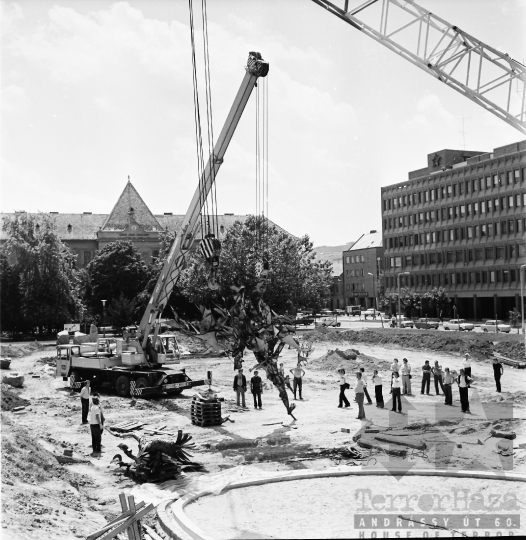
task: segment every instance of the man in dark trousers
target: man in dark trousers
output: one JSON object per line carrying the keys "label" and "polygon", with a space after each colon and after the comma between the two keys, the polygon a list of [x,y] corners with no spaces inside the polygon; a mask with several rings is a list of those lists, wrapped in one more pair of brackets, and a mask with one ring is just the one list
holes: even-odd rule
{"label": "man in dark trousers", "polygon": [[254,375],[251,379],[251,391],[253,395],[254,401],[254,408],[257,409],[257,408],[262,409],[262,402],[261,398],[262,390],[262,379],[258,375],[258,371],[254,371]]}
{"label": "man in dark trousers", "polygon": [[423,396],[424,392],[424,388],[426,394],[429,395],[430,387],[431,371],[431,367],[429,364],[429,360],[426,360],[424,365],[422,368],[422,378],[421,393]]}
{"label": "man in dark trousers", "polygon": [[88,424],[88,418],[90,398],[90,382],[91,381],[87,380],[80,393],[82,412],[82,424]]}
{"label": "man in dark trousers", "polygon": [[297,399],[296,394],[297,390],[299,390],[299,399],[303,401],[302,394],[302,380],[305,375],[305,371],[303,369],[300,361],[298,361],[296,368],[289,371],[294,375],[293,383],[293,387],[294,399]]}
{"label": "man in dark trousers", "polygon": [[240,406],[240,398],[242,398],[242,408],[246,408],[245,394],[247,387],[247,383],[246,378],[243,374],[243,369],[239,369],[237,374],[234,379],[233,388],[236,393],[237,399],[237,405]]}
{"label": "man in dark trousers", "polygon": [[494,377],[496,385],[496,391],[500,393],[501,391],[501,385],[500,380],[504,370],[502,363],[500,362],[498,358],[494,357],[492,362],[494,373]]}

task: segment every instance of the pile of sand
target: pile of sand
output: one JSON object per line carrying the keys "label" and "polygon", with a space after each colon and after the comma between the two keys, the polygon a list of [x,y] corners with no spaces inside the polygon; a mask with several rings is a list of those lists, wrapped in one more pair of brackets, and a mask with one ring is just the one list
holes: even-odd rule
{"label": "pile of sand", "polygon": [[343,368],[348,372],[354,372],[363,367],[368,372],[377,369],[381,371],[389,368],[389,363],[361,353],[354,349],[348,349],[344,351],[337,350],[330,350],[324,355],[319,358],[310,360],[309,365],[309,369],[316,369],[328,371],[334,371],[339,368]]}
{"label": "pile of sand", "polygon": [[459,354],[469,351],[474,358],[483,359],[491,358],[494,350],[512,359],[524,359],[524,346],[522,336],[518,334],[484,334],[468,332],[440,332],[433,330],[387,329],[378,328],[358,331],[353,330],[341,331],[322,327],[318,327],[303,338],[312,342],[326,342],[346,344],[361,343],[381,346],[391,348],[398,348],[437,351],[443,353]]}
{"label": "pile of sand", "polygon": [[11,411],[13,408],[21,406],[27,406],[30,402],[20,397],[9,385],[1,383],[1,411]]}
{"label": "pile of sand", "polygon": [[26,356],[30,354],[35,351],[41,350],[46,347],[40,343],[35,341],[35,342],[20,343],[14,344],[1,344],[0,347],[2,357],[18,358]]}

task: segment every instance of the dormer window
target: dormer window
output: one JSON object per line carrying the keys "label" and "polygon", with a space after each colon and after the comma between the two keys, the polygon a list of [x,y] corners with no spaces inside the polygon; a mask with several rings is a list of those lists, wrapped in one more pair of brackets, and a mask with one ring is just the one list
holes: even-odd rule
{"label": "dormer window", "polygon": [[70,224],[68,224],[67,229],[68,233],[71,233],[72,229],[72,225]]}

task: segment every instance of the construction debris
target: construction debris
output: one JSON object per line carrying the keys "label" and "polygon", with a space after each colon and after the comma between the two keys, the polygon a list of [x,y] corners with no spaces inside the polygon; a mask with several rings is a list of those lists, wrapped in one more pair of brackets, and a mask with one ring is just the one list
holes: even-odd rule
{"label": "construction debris", "polygon": [[15,372],[12,373],[4,375],[2,379],[2,383],[9,385],[13,387],[18,388],[22,387],[24,383],[24,376],[19,374]]}

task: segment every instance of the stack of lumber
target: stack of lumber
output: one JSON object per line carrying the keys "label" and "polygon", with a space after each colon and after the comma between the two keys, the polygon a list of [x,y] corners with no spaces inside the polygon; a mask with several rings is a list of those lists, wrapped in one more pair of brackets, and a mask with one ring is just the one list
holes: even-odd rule
{"label": "stack of lumber", "polygon": [[113,426],[112,425],[112,430],[125,433],[135,430],[145,425],[146,425],[146,423],[133,420],[129,421],[125,421],[120,423]]}
{"label": "stack of lumber", "polygon": [[221,406],[221,401],[217,398],[211,398],[207,399],[195,394],[193,398],[191,406],[191,419],[193,424],[203,427],[207,426],[222,425]]}

